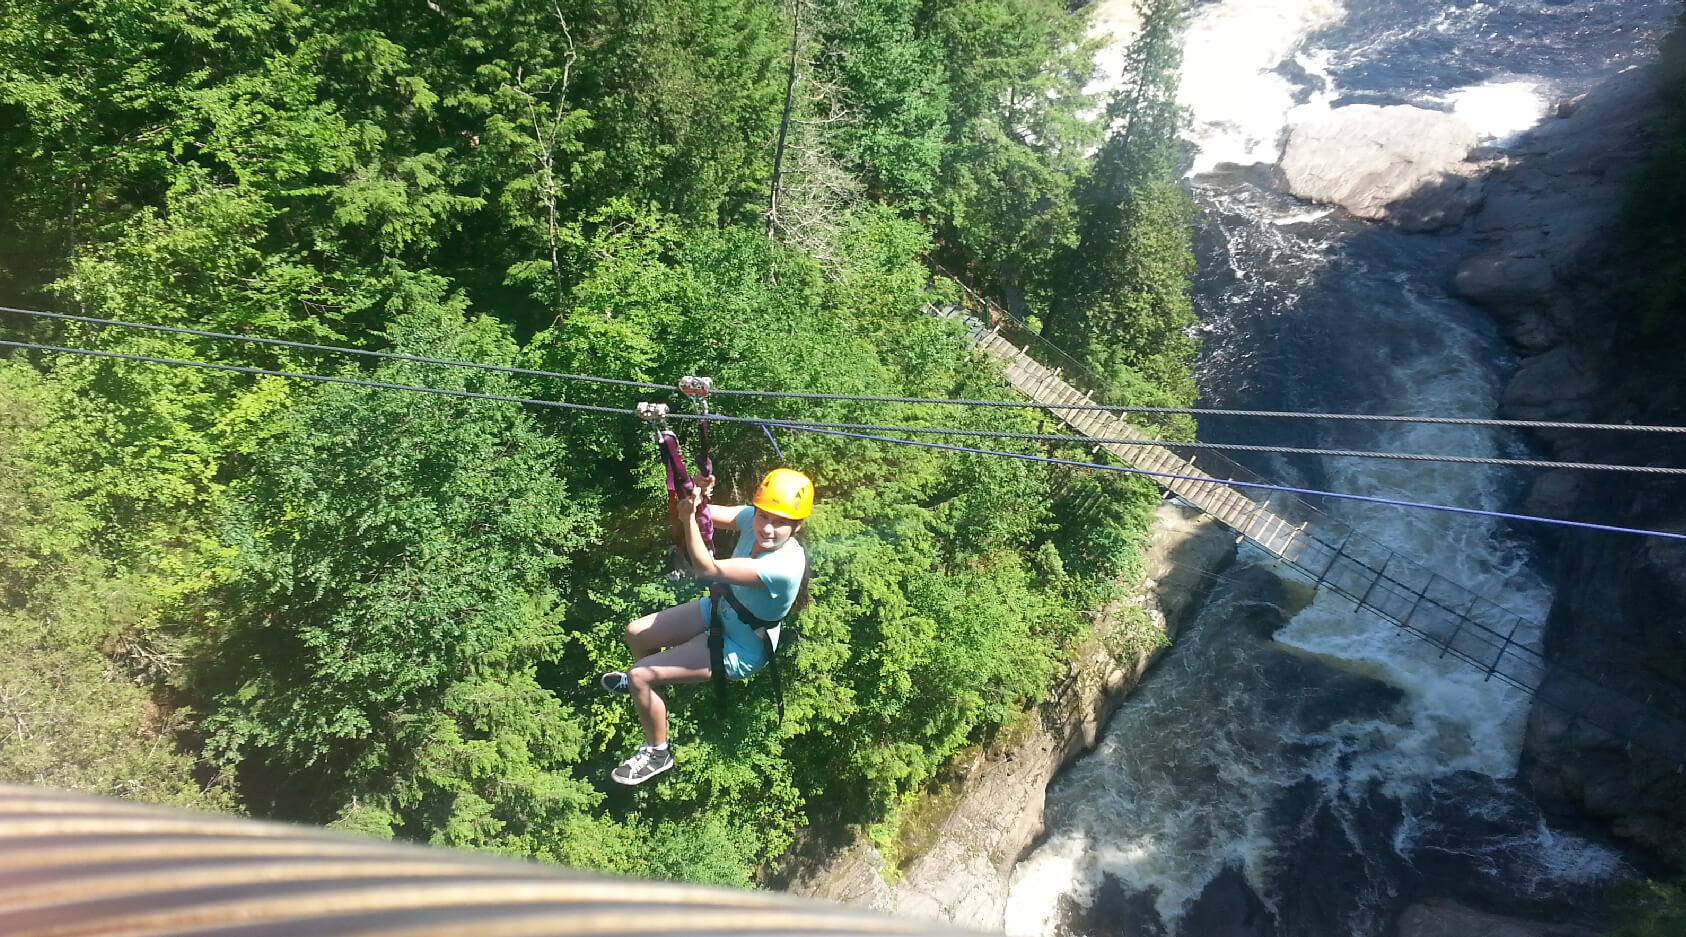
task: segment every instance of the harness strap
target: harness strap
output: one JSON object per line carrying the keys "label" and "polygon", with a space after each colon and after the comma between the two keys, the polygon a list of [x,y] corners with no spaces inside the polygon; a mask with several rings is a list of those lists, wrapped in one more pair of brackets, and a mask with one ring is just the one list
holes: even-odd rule
{"label": "harness strap", "polygon": [[670,535],[676,547],[683,549],[684,530],[677,506],[681,493],[688,493],[693,486],[680,453],[677,438],[672,433],[662,432],[658,439],[658,452],[665,468],[669,510]]}
{"label": "harness strap", "polygon": [[[667,431],[661,431],[658,450],[664,465],[669,502],[670,533],[675,547],[685,566],[689,566],[685,548],[686,528],[678,506],[681,496],[691,495],[696,489],[695,483],[688,472],[675,435]],[[706,547],[712,552],[714,541],[714,527],[706,495],[697,498],[695,510],[696,521]],[[704,475],[712,474],[712,461],[705,456],[701,467]],[[703,446],[706,453],[706,429]]]}
{"label": "harness strap", "polygon": [[729,712],[729,703],[724,658],[724,626],[722,608],[722,594],[730,594],[730,588],[721,584],[716,584],[710,588],[710,611],[707,633],[707,642],[710,664],[710,678],[719,711],[723,717]]}
{"label": "harness strap", "polygon": [[[723,621],[720,617],[720,602],[723,597],[743,623],[762,630],[761,637],[773,686],[778,715],[781,723],[784,717],[782,682],[778,666],[777,648],[771,637],[771,630],[781,626],[783,619],[771,621],[756,616],[748,610],[727,584],[717,584],[711,591],[711,617],[709,642],[711,657],[712,677],[715,683],[717,697],[724,708],[725,680],[723,658]],[[720,657],[715,657],[716,625],[719,629]]]}
{"label": "harness strap", "polygon": [[783,620],[767,620],[754,615],[744,605],[729,586],[722,585],[717,587],[724,595],[727,602],[742,622],[754,628],[772,629],[779,626]]}

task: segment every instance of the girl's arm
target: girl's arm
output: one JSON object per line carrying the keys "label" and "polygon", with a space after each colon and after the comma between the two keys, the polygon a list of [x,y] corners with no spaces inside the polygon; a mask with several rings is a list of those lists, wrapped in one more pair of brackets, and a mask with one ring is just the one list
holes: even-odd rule
{"label": "girl's arm", "polygon": [[[693,571],[699,579],[723,582],[734,585],[755,586],[762,584],[755,562],[748,558],[730,558],[717,561],[705,544],[696,521],[694,499],[681,499],[680,507],[685,523],[685,549]],[[711,516],[717,517],[711,504]],[[729,529],[736,529],[734,522]]]}
{"label": "girl's arm", "polygon": [[709,504],[709,512],[716,529],[737,530],[736,517],[743,507],[742,505],[726,506]]}

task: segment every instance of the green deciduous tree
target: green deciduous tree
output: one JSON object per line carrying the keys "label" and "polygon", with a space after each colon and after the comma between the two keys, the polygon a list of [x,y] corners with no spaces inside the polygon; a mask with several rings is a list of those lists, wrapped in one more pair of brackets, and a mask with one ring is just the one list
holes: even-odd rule
{"label": "green deciduous tree", "polygon": [[[218,703],[207,719],[212,749],[227,764],[241,764],[246,796],[325,820],[355,797],[382,799],[408,825],[457,842],[488,842],[497,824],[515,823],[523,796],[577,811],[594,797],[557,771],[580,754],[581,737],[565,708],[535,685],[534,667],[560,651],[558,580],[572,553],[595,541],[596,513],[589,496],[569,491],[561,476],[561,455],[517,406],[334,386],[293,415],[288,430],[255,454],[252,477],[238,487],[233,543],[240,548],[241,577],[230,587],[234,617],[221,637],[216,667],[206,680]],[[507,362],[515,349],[499,327],[484,318],[463,323],[460,301],[420,306],[396,322],[390,336],[398,347],[421,354]],[[394,364],[377,372],[381,378],[494,393],[509,389],[507,377]]]}
{"label": "green deciduous tree", "polygon": [[191,712],[155,695],[154,677],[174,667],[173,660],[137,643],[134,632],[158,615],[157,568],[124,569],[102,556],[97,548],[98,520],[77,498],[73,476],[43,458],[65,440],[66,427],[53,421],[55,388],[22,362],[0,362],[0,639],[7,649],[0,675],[0,781],[29,783],[180,805],[226,809],[232,805],[225,786],[198,782],[194,753],[179,750],[175,733],[187,727]]}
{"label": "green deciduous tree", "polygon": [[825,46],[816,65],[845,89],[851,119],[835,130],[835,146],[862,167],[873,187],[889,201],[916,209],[928,206],[938,187],[938,176],[947,150],[949,94],[941,47],[934,37],[921,33],[921,0],[846,0],[823,11],[829,21],[819,29]]}
{"label": "green deciduous tree", "polygon": [[1037,281],[1037,273],[1059,248],[1074,238],[1070,186],[1100,128],[1086,113],[1093,105],[1084,88],[1091,75],[1094,43],[1085,36],[1087,15],[1048,0],[940,0],[927,5],[923,21],[941,45],[950,97],[948,149],[941,179],[942,242],[949,248],[951,269],[969,269],[977,281],[993,289],[1018,289]]}

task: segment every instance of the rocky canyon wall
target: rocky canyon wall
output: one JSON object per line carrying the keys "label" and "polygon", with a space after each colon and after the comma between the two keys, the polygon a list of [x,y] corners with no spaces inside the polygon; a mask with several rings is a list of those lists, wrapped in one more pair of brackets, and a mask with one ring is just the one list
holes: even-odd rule
{"label": "rocky canyon wall", "polygon": [[[1580,99],[1565,102],[1486,178],[1483,206],[1467,221],[1486,244],[1457,271],[1457,291],[1496,314],[1524,357],[1504,393],[1500,416],[1512,419],[1647,425],[1686,425],[1681,392],[1686,329],[1642,312],[1662,245],[1636,245],[1622,234],[1621,215],[1636,173],[1651,154],[1651,126],[1657,115],[1659,67],[1627,70]],[[1541,799],[1606,821],[1617,834],[1658,853],[1676,849],[1686,831],[1686,608],[1686,543],[1628,534],[1576,530],[1550,535],[1546,545],[1559,590],[1548,622],[1547,650],[1554,666],[1534,705],[1524,756],[1524,775]],[[1686,487],[1677,478],[1566,470],[1539,475],[1520,510],[1526,513],[1638,528],[1686,531]],[[1679,436],[1604,431],[1553,431],[1540,434],[1553,459],[1639,465],[1686,465],[1686,442]],[[1573,718],[1549,702],[1573,691],[1585,704],[1588,685],[1597,685],[1585,718]]]}

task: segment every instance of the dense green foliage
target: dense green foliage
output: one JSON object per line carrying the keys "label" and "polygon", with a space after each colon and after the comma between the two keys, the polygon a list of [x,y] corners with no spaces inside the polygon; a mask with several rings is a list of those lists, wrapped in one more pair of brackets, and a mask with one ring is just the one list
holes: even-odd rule
{"label": "dense green foliage", "polygon": [[[1090,70],[1084,18],[1049,0],[829,0],[801,6],[787,153],[779,153],[794,11],[769,0],[669,0],[643,5],[477,0],[345,3],[19,0],[0,27],[0,302],[89,315],[665,384],[706,373],[724,388],[899,396],[999,397],[1007,388],[952,323],[925,315],[932,253],[991,288],[1022,290],[1134,399],[1187,401],[1188,209],[1169,158],[1175,20],[1152,3],[1133,90],[1098,112],[1082,87]],[[722,720],[703,691],[675,690],[672,719],[682,770],[634,792],[604,782],[640,736],[630,707],[593,691],[595,674],[627,663],[619,632],[631,618],[697,593],[661,578],[664,505],[646,428],[633,420],[572,410],[21,350],[0,361],[0,625],[12,645],[1,777],[272,816],[653,876],[744,884],[813,816],[867,823],[891,815],[959,750],[1014,721],[1064,672],[1063,652],[1133,568],[1153,486],[1015,461],[780,432],[784,459],[816,477],[822,504],[807,528],[816,596],[785,669],[787,716],[780,724],[757,679]],[[6,338],[628,410],[640,397],[630,388],[392,360],[376,363],[236,342],[11,316]],[[736,396],[722,403],[732,415],[1033,430],[1033,413]],[[716,425],[721,500],[741,502],[775,457],[759,429]]]}
{"label": "dense green foliage", "polygon": [[1635,879],[1625,883],[1615,889],[1612,904],[1621,922],[1620,926],[1608,932],[1606,937],[1679,937],[1686,934],[1686,884],[1679,880],[1669,882]]}
{"label": "dense green foliage", "polygon": [[1194,221],[1190,199],[1173,180],[1178,154],[1175,132],[1183,116],[1176,100],[1176,77],[1181,58],[1176,39],[1181,20],[1181,5],[1160,2],[1144,5],[1142,30],[1126,55],[1127,82],[1115,92],[1105,112],[1114,126],[1088,172],[1080,180],[1077,196],[1081,220],[1075,245],[1060,256],[1062,292],[1051,301],[1046,331],[1050,339],[1083,359],[1115,392],[1113,397],[1148,404],[1188,398],[1194,393],[1188,367],[1196,346],[1188,331],[1195,322],[1189,286],[1195,263],[1186,233]]}

